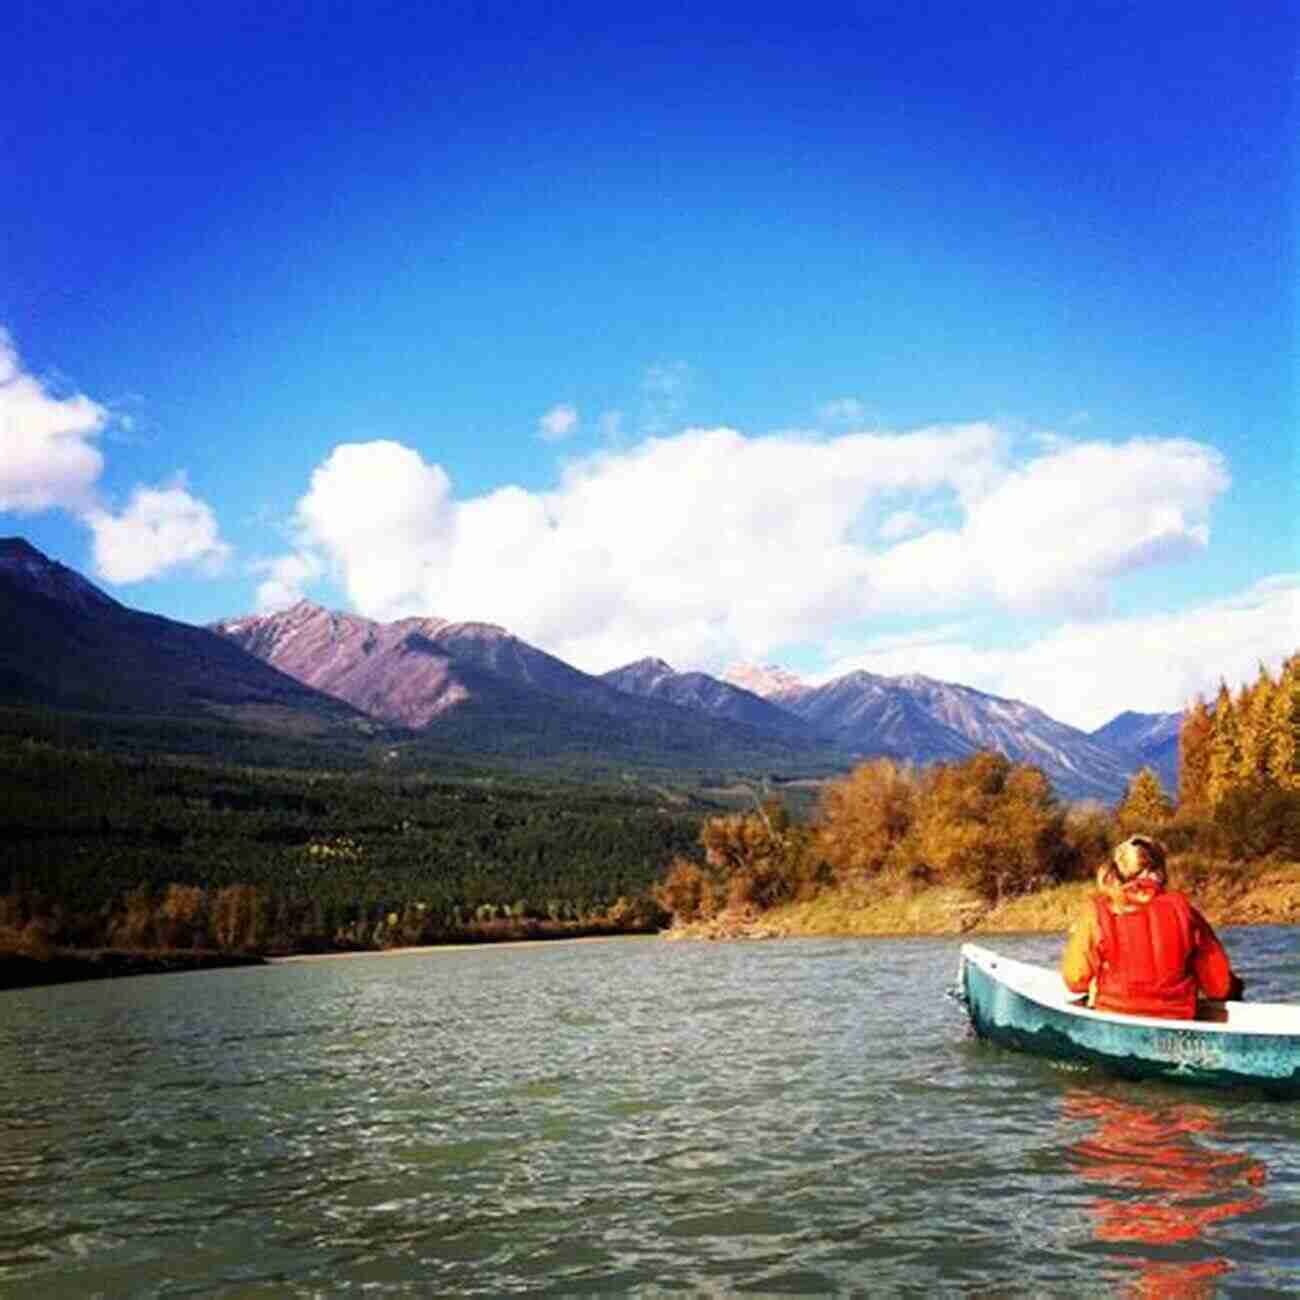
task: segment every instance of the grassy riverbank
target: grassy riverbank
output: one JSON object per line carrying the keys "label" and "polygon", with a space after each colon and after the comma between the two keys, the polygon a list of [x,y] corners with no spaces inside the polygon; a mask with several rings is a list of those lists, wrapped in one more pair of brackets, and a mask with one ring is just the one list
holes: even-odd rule
{"label": "grassy riverbank", "polygon": [[[792,903],[762,912],[751,909],[727,911],[700,923],[675,927],[665,935],[672,938],[719,939],[755,937],[842,937],[888,935],[1035,932],[1064,932],[1092,890],[1090,881],[1066,883],[990,905],[972,891],[950,886],[911,887],[885,884],[869,890],[828,890],[807,901]],[[1260,924],[1300,924],[1300,862],[1254,864],[1235,872],[1219,872],[1206,876],[1189,866],[1180,872],[1175,862],[1171,887],[1186,890],[1213,925]]]}

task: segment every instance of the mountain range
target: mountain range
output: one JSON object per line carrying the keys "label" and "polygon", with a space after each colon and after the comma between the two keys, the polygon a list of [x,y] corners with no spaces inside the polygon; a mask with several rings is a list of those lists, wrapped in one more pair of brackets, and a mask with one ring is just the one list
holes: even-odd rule
{"label": "mountain range", "polygon": [[74,571],[48,558],[21,538],[0,539],[0,702],[11,705],[85,713],[181,718],[199,715],[258,725],[289,726],[301,733],[369,723],[365,715],[340,698],[315,691],[210,631],[128,608],[111,598]]}
{"label": "mountain range", "polygon": [[421,617],[383,623],[301,602],[280,613],[230,618],[203,629],[129,609],[19,538],[0,539],[0,702],[91,712],[210,716],[317,731],[378,725],[427,749],[519,759],[641,764],[687,771],[736,766],[783,776],[827,774],[878,754],[920,764],[961,759],[985,747],[1040,767],[1065,797],[1118,798],[1136,768],[1150,763],[1173,790],[1179,714],[1123,714],[1091,734],[1068,726],[1027,704],[914,674],[888,678],[861,671],[815,686],[778,667],[735,666],[722,677],[676,670],[653,656],[600,675],[587,674],[495,625]]}

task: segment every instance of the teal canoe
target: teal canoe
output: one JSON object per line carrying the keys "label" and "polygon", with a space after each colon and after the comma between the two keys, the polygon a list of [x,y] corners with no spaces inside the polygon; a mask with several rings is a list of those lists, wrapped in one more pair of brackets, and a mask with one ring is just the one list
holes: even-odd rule
{"label": "teal canoe", "polygon": [[1150,1077],[1220,1087],[1253,1087],[1276,1097],[1300,1098],[1300,1005],[1240,1002],[1206,1004],[1203,1017],[1188,1021],[1126,1015],[1088,1009],[1053,970],[1005,957],[973,943],[962,947],[958,995],[965,1004],[977,1036],[1008,1047],[1059,1060],[1093,1063],[1130,1078]]}

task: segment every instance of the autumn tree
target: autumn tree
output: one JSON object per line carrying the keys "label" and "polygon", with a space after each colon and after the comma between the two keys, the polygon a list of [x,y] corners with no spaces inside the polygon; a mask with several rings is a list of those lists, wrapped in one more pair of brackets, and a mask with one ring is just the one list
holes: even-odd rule
{"label": "autumn tree", "polygon": [[206,893],[200,886],[186,886],[173,883],[169,885],[158,908],[157,925],[158,939],[163,947],[203,947],[207,939]]}
{"label": "autumn tree", "polygon": [[753,813],[729,815],[707,819],[699,833],[708,867],[712,870],[715,886],[725,889],[728,904],[768,908],[804,893],[815,882],[816,872],[807,830],[793,823],[784,807],[770,800]]}
{"label": "autumn tree", "polygon": [[1145,830],[1149,831],[1169,820],[1173,813],[1172,803],[1166,794],[1158,776],[1152,768],[1144,766],[1130,781],[1125,795],[1117,809],[1116,816],[1121,831],[1128,833]]}
{"label": "autumn tree", "polygon": [[256,887],[246,884],[236,884],[222,888],[217,894],[212,907],[212,931],[218,947],[228,951],[256,950],[262,945],[266,924],[266,903]]}
{"label": "autumn tree", "polygon": [[1277,685],[1262,664],[1257,680],[1243,695],[1240,719],[1240,752],[1238,780],[1244,783],[1253,783],[1267,780],[1272,761],[1272,753],[1279,739],[1278,733],[1280,720],[1275,709]]}
{"label": "autumn tree", "polygon": [[670,864],[664,879],[653,886],[653,896],[657,905],[679,922],[686,923],[707,919],[719,911],[723,900],[715,890],[713,882],[698,863],[679,855]]}
{"label": "autumn tree", "polygon": [[1207,813],[1209,806],[1209,782],[1210,752],[1214,724],[1203,697],[1198,696],[1184,714],[1179,733],[1178,803],[1180,812],[1193,815]]}
{"label": "autumn tree", "polygon": [[1208,766],[1207,791],[1211,806],[1217,805],[1236,781],[1240,768],[1240,730],[1237,706],[1225,682],[1221,682],[1216,698]]}
{"label": "autumn tree", "polygon": [[1274,728],[1274,743],[1269,756],[1268,776],[1273,783],[1286,790],[1300,793],[1300,653],[1291,656],[1283,663],[1273,698]]}
{"label": "autumn tree", "polygon": [[827,784],[820,799],[814,842],[815,853],[826,862],[837,882],[843,884],[861,884],[898,860],[898,849],[910,831],[916,816],[917,781],[910,770],[885,757],[860,765],[847,778]]}
{"label": "autumn tree", "polygon": [[939,764],[922,776],[912,848],[922,862],[941,879],[968,886],[992,901],[1065,877],[1073,864],[1065,832],[1065,819],[1046,776],[1036,767],[1011,763],[1004,755],[984,751],[959,764]]}

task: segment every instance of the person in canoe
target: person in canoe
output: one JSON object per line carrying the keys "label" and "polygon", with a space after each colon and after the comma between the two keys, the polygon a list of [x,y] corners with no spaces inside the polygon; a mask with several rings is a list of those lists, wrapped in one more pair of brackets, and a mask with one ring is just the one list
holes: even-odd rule
{"label": "person in canoe", "polygon": [[1183,893],[1167,890],[1166,852],[1159,840],[1136,834],[1117,846],[1110,858],[1097,870],[1097,889],[1071,927],[1061,961],[1061,973],[1070,991],[1088,994],[1088,1005],[1100,1010],[1168,1018],[1190,1019],[1196,1016],[1198,994],[1209,999],[1240,998],[1243,987],[1211,926]]}

